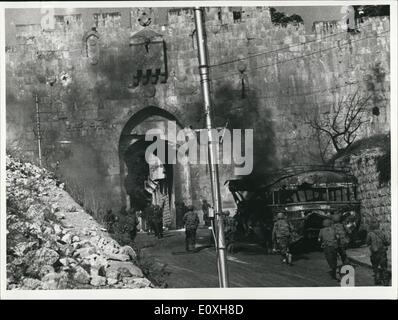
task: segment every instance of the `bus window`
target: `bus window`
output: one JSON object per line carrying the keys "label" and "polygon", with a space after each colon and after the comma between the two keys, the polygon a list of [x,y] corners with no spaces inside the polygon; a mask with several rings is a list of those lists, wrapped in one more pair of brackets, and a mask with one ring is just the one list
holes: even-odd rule
{"label": "bus window", "polygon": [[344,201],[348,201],[348,188],[343,188],[341,189],[342,193],[341,191],[342,199]]}
{"label": "bus window", "polygon": [[306,196],[305,191],[301,190],[300,190],[296,193],[298,193],[298,197],[300,202],[305,202],[306,200]]}

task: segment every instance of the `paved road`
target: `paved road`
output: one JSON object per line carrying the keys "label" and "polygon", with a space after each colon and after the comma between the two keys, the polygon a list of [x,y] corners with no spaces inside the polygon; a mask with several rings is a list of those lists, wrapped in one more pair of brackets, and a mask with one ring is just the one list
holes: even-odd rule
{"label": "paved road", "polygon": [[[254,243],[237,243],[236,252],[228,257],[228,270],[230,287],[317,287],[321,286],[328,287],[341,285],[327,275],[328,268],[322,252],[312,252],[296,256],[293,267],[281,263],[279,256],[275,255],[266,255],[262,247]],[[164,238],[159,240],[150,235],[139,233],[136,239],[138,245],[144,247],[143,252],[144,256],[157,262],[167,264],[166,269],[170,274],[167,278],[168,287],[175,288],[201,288],[218,287],[218,276],[216,262],[216,254],[214,248],[209,246],[210,236],[210,231],[206,229],[198,229],[198,252],[192,254],[184,252],[185,245],[184,243],[185,235],[184,231],[169,231],[165,233]],[[369,286],[373,285],[372,271],[366,267],[356,266],[355,273],[355,286]]]}

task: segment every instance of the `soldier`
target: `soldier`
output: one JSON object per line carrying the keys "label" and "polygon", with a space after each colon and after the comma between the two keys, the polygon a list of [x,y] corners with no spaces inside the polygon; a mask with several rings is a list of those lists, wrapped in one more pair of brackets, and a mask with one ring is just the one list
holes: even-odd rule
{"label": "soldier", "polygon": [[348,245],[350,240],[344,225],[341,222],[341,215],[337,213],[332,215],[333,224],[333,228],[335,232],[337,239],[337,253],[340,257],[343,265],[349,264],[348,263],[348,261],[346,251]]}
{"label": "soldier", "polygon": [[153,231],[155,234],[155,236],[157,236],[155,227],[154,222],[155,213],[154,206],[151,204],[145,208],[145,215],[148,223],[148,227],[147,231],[149,236]]}
{"label": "soldier", "polygon": [[328,218],[323,219],[323,227],[319,233],[318,241],[321,242],[321,246],[324,251],[325,257],[330,268],[330,274],[333,279],[338,280],[340,275],[337,272],[337,249],[338,247],[336,234],[334,229],[332,226],[332,221]]}
{"label": "soldier", "polygon": [[195,249],[196,239],[196,231],[198,227],[199,223],[199,218],[197,214],[198,213],[193,212],[194,208],[191,204],[187,207],[188,211],[184,214],[183,221],[185,225],[186,239],[186,251],[191,251]]}
{"label": "soldier", "polygon": [[135,237],[136,237],[138,221],[137,215],[135,211],[131,209],[130,208],[127,212],[126,221],[126,230],[131,241],[134,241]]}
{"label": "soldier", "polygon": [[375,218],[370,222],[369,231],[367,237],[366,242],[369,247],[371,253],[370,258],[372,265],[374,276],[375,285],[388,285],[389,281],[389,278],[387,270],[388,265],[387,252],[390,242],[387,236],[383,230],[380,230],[379,222]]}
{"label": "soldier", "polygon": [[202,201],[202,205],[203,217],[205,226],[210,226],[209,209],[212,206],[206,201],[208,200],[204,199]]}
{"label": "soldier", "polygon": [[226,244],[226,248],[228,253],[232,254],[234,253],[235,241],[235,236],[237,224],[237,222],[234,218],[230,216],[230,212],[225,210],[224,215],[225,213],[224,224],[224,229]]}
{"label": "soldier", "polygon": [[153,211],[154,211],[153,218],[153,224],[155,235],[159,239],[163,237],[163,212],[162,208],[159,205],[155,205]]}
{"label": "soldier", "polygon": [[282,211],[277,214],[277,220],[274,224],[272,235],[272,239],[278,248],[280,252],[282,261],[284,263],[292,264],[292,255],[289,250],[289,246],[291,238],[292,230],[291,226],[286,219],[285,215]]}

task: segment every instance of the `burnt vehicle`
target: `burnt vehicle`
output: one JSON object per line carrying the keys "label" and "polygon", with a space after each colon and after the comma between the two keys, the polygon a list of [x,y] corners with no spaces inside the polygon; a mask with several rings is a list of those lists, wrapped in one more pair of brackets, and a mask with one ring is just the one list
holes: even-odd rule
{"label": "burnt vehicle", "polygon": [[228,180],[228,187],[237,205],[236,217],[240,224],[240,232],[246,232],[256,226],[260,226],[260,230],[266,234],[265,238],[269,240],[269,235],[278,212],[284,212],[294,229],[293,241],[297,242],[301,240],[313,240],[317,238],[324,218],[334,213],[340,213],[342,222],[349,234],[353,244],[360,241],[359,228],[361,219],[360,214],[360,203],[357,197],[357,179],[346,170],[348,169],[324,166],[297,166],[282,169],[254,181],[246,180]]}

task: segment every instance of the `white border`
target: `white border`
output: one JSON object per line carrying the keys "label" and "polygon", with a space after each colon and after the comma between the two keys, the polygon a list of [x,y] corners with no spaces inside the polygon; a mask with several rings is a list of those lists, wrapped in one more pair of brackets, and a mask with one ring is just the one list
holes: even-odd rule
{"label": "white border", "polygon": [[[392,0],[386,1],[244,1],[179,1],[175,2],[165,1],[147,1],[84,2],[0,2],[0,100],[0,203],[1,211],[0,234],[1,253],[0,258],[0,295],[1,299],[136,299],[140,300],[147,299],[167,300],[172,299],[315,299],[398,299],[397,280],[397,254],[396,250],[397,236],[397,205],[397,153],[398,149],[397,124],[398,117],[397,100],[397,2]],[[239,288],[221,289],[217,288],[209,289],[134,289],[58,290],[54,291],[6,290],[6,234],[5,163],[6,126],[5,103],[5,57],[4,8],[39,8],[43,7],[60,8],[71,7],[75,8],[126,7],[154,7],[219,6],[337,6],[349,4],[367,4],[371,5],[386,4],[391,6],[390,15],[390,29],[391,95],[390,105],[391,113],[391,146],[392,154],[391,199],[392,261],[392,287],[354,287],[350,288],[328,287],[314,288],[310,287],[302,288]]]}

